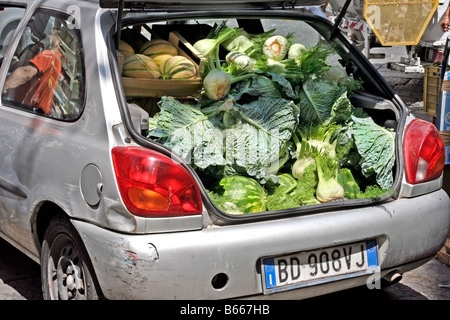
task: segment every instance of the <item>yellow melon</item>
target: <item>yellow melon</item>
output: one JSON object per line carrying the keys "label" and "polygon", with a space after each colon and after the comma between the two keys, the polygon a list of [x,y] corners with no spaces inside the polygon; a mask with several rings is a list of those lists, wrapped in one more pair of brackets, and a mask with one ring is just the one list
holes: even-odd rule
{"label": "yellow melon", "polygon": [[174,56],[166,54],[161,54],[163,55],[159,55],[152,58],[157,64],[159,66],[166,60]]}
{"label": "yellow melon", "polygon": [[163,62],[160,66],[160,72],[164,80],[165,79],[191,79],[195,78],[197,74],[197,70],[195,65],[187,58],[183,56],[173,56]]}
{"label": "yellow melon", "polygon": [[119,43],[118,50],[124,57],[128,57],[136,53],[135,52],[133,48],[133,47],[123,40],[120,40]]}
{"label": "yellow melon", "polygon": [[150,58],[148,56],[141,54],[135,54],[125,58],[123,66],[123,76],[128,77],[136,78],[157,79],[160,77],[160,73],[158,65]]}
{"label": "yellow melon", "polygon": [[178,54],[178,49],[174,46],[168,41],[161,39],[155,39],[145,42],[140,48],[139,53],[146,55],[152,58],[161,55],[169,55],[173,56]]}

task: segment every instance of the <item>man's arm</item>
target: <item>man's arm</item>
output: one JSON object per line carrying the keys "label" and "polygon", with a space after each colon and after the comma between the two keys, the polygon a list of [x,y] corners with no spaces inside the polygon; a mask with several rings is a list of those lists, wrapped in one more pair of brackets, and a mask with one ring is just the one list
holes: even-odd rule
{"label": "man's arm", "polygon": [[38,73],[38,71],[36,67],[31,65],[27,65],[27,66],[20,67],[13,71],[10,76],[6,79],[3,90],[6,90],[11,88],[15,88],[27,82],[34,76]]}

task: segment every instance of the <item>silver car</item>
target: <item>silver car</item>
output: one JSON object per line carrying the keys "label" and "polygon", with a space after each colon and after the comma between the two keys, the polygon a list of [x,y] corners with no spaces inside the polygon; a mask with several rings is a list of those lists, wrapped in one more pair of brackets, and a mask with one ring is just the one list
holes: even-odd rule
{"label": "silver car", "polygon": [[[0,128],[0,235],[41,265],[44,299],[301,299],[358,286],[376,288],[429,261],[444,244],[450,225],[450,199],[442,187],[445,150],[435,126],[412,116],[396,94],[355,46],[318,9],[319,1],[219,1],[118,1],[0,0],[0,8],[23,10],[23,16],[6,48],[0,71],[1,102]],[[330,159],[330,168],[346,169],[361,187],[352,194],[340,179],[335,193],[321,186],[324,159]],[[291,168],[307,153],[314,154],[311,178],[294,173]],[[225,58],[229,52],[244,53],[254,60],[248,70]],[[278,41],[274,48],[286,55],[281,58],[260,55],[272,35]],[[332,139],[321,130],[314,138],[328,145],[299,148],[326,125],[334,130]],[[223,76],[230,83],[211,94],[207,77],[215,71],[214,84]],[[231,41],[244,34],[254,50],[251,55]],[[293,57],[286,54],[294,43],[302,44]],[[198,42],[206,38],[213,50],[204,50]],[[297,190],[301,184],[316,179],[315,186]],[[345,136],[350,150],[355,158],[344,152]],[[170,55],[167,41],[177,50]],[[170,56],[162,60],[162,51]],[[330,156],[339,153],[338,161]]]}

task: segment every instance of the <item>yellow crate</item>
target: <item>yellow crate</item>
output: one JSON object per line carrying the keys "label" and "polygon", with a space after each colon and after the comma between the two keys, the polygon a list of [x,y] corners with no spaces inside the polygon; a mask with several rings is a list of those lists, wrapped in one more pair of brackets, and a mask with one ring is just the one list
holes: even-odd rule
{"label": "yellow crate", "polygon": [[439,102],[440,84],[440,76],[441,68],[434,66],[425,66],[424,80],[423,93],[423,110],[430,116],[437,117],[437,111]]}
{"label": "yellow crate", "polygon": [[364,18],[380,42],[384,46],[407,45],[417,45],[422,37],[423,34],[439,5],[440,0],[365,0],[364,2]]}

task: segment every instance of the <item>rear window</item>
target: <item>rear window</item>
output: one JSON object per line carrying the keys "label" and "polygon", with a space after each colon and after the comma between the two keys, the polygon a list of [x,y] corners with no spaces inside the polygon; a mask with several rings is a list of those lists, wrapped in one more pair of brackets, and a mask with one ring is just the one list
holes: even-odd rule
{"label": "rear window", "polygon": [[[231,19],[217,20],[206,19],[176,23],[152,23],[126,26],[121,32],[118,54],[124,91],[130,101],[149,113],[149,128],[142,133],[149,139],[162,144],[187,161],[195,169],[214,204],[227,215],[257,214],[263,212],[317,207],[325,203],[338,205],[344,200],[351,200],[357,203],[374,201],[391,196],[395,173],[395,126],[386,127],[387,119],[396,124],[397,115],[391,102],[366,90],[366,78],[362,77],[345,46],[339,46],[340,40],[329,42],[317,30],[330,30],[316,22],[280,19]],[[368,147],[370,143],[376,141],[376,147]]]}

